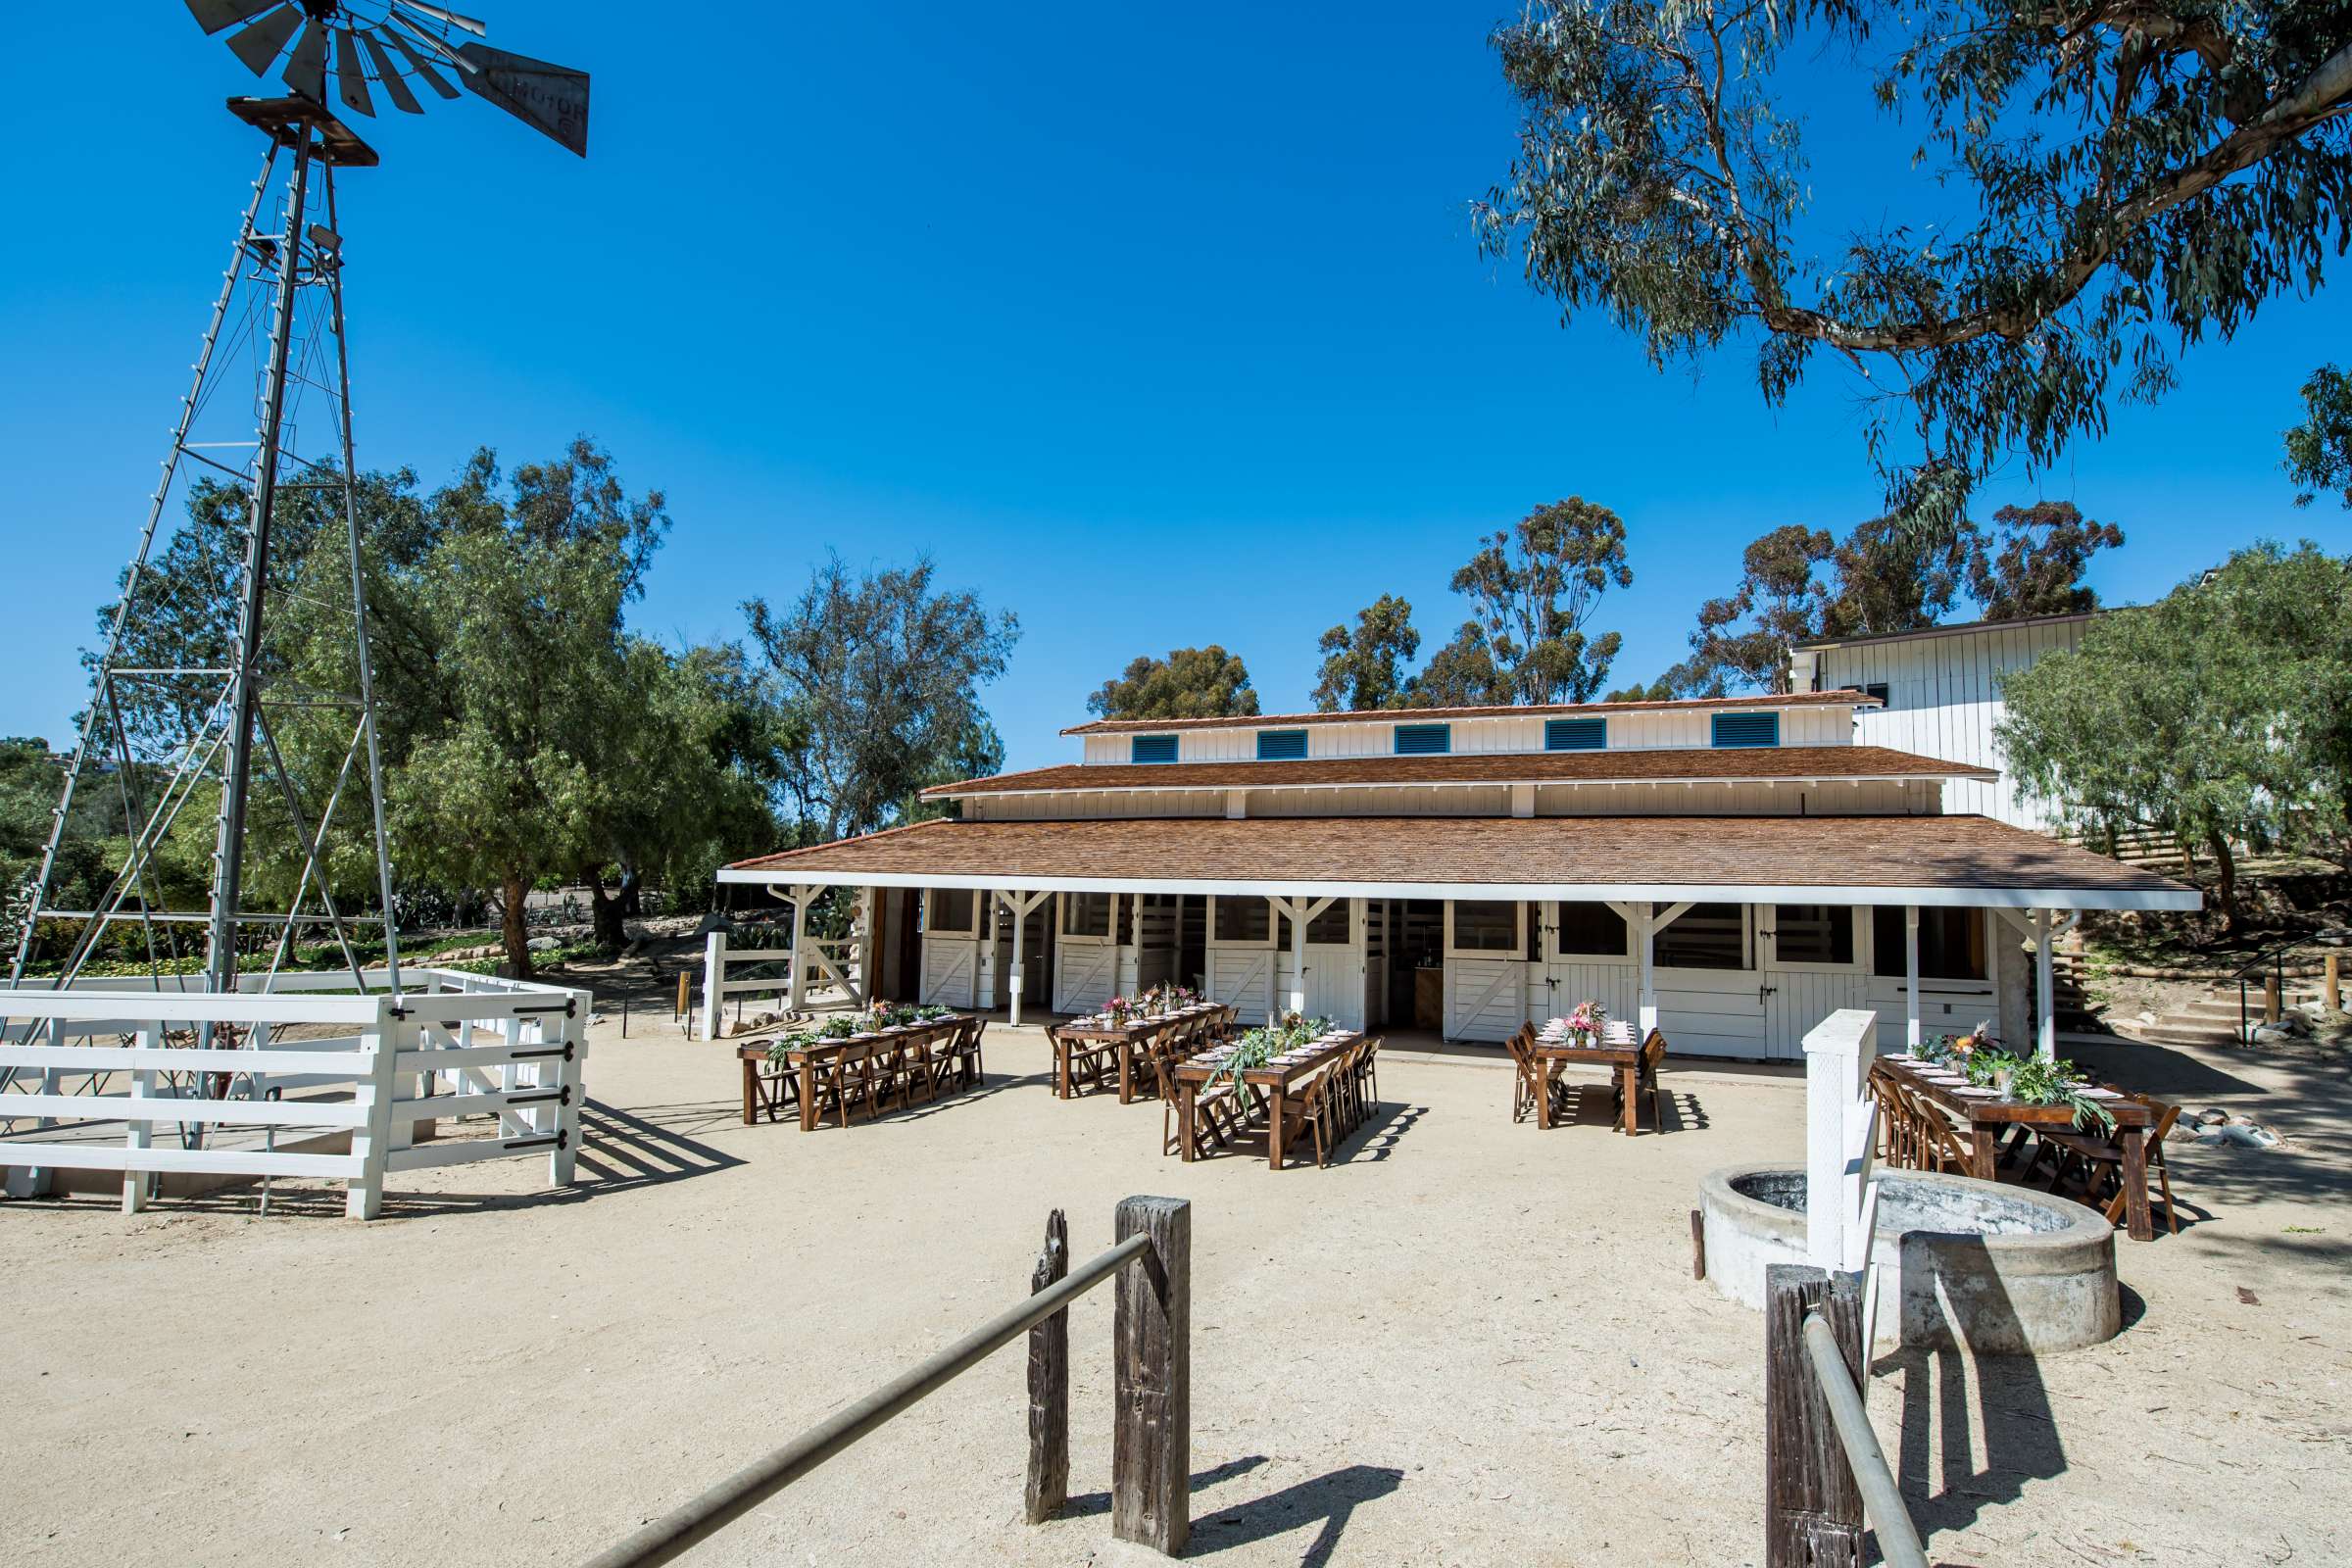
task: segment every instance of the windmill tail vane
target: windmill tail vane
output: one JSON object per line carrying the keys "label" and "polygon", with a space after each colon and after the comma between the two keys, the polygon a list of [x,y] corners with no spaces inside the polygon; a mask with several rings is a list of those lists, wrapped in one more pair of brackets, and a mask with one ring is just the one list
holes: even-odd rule
{"label": "windmill tail vane", "polygon": [[491,47],[482,21],[422,0],[185,0],[188,10],[207,34],[223,35],[231,52],[258,77],[276,72],[292,93],[323,108],[332,102],[357,115],[374,117],[378,92],[403,114],[423,112],[415,82],[443,99],[455,99],[463,86],[581,156],[586,153],[590,78],[586,73]]}

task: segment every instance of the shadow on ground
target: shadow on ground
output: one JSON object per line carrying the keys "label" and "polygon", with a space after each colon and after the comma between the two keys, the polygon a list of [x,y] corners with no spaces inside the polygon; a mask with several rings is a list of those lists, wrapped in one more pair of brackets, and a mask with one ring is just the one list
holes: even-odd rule
{"label": "shadow on ground", "polygon": [[[1405,1472],[1393,1467],[1353,1464],[1205,1514],[1195,1513],[1186,1558],[1199,1558],[1282,1536],[1320,1521],[1320,1528],[1300,1553],[1300,1568],[1320,1568],[1332,1560],[1355,1507],[1398,1491]],[[1195,1496],[1267,1464],[1264,1455],[1249,1455],[1193,1475],[1190,1490]],[[1107,1492],[1071,1497],[1060,1516],[1074,1518],[1108,1514],[1111,1500]]]}

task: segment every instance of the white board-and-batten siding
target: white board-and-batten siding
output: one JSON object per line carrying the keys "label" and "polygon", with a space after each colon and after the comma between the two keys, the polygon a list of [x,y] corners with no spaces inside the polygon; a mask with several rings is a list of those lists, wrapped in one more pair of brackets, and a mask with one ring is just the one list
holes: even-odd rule
{"label": "white board-and-batten siding", "polygon": [[[1942,808],[1941,780],[1795,781],[1729,783],[1716,780],[1537,785],[1533,794],[1536,815],[1763,815],[1933,814]],[[1309,816],[1504,816],[1512,814],[1509,785],[1381,786],[1260,788],[1245,792],[1247,814],[1253,817]],[[966,820],[1045,820],[1222,817],[1230,813],[1229,790],[1101,791],[969,796],[959,804]]]}
{"label": "white board-and-batten siding", "polygon": [[[1258,730],[1304,729],[1309,760],[1394,756],[1396,724],[1444,723],[1449,726],[1451,755],[1544,753],[1545,720],[1552,716],[1606,716],[1608,750],[1646,750],[1710,746],[1710,710],[1677,710],[1584,715],[1530,715],[1445,719],[1402,710],[1392,720],[1286,725],[1278,721],[1174,730],[1180,762],[1255,761]],[[1854,740],[1849,709],[1832,704],[1806,704],[1780,710],[1782,746],[1847,745]],[[1090,764],[1130,763],[1133,735],[1144,731],[1085,735],[1083,761]],[[1774,710],[1743,708],[1727,711]]]}
{"label": "white board-and-batten siding", "polygon": [[1826,647],[1813,652],[1814,689],[1886,687],[1886,708],[1855,712],[1853,741],[2000,770],[2002,777],[1989,781],[1954,779],[1944,785],[1943,810],[1982,815],[2044,832],[2057,825],[2054,808],[2020,791],[2011,778],[1994,731],[2006,711],[1999,681],[2054,651],[2079,649],[2086,620],[2071,618],[1953,631],[1949,634]]}

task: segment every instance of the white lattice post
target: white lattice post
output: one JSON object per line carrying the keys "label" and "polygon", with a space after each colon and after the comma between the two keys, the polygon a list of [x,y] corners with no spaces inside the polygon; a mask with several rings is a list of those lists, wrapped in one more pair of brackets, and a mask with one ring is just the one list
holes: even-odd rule
{"label": "white lattice post", "polygon": [[1832,1271],[1860,1267],[1856,1254],[1867,1248],[1867,1238],[1860,1228],[1868,1167],[1867,1131],[1861,1149],[1855,1148],[1857,1129],[1868,1127],[1871,1108],[1863,1090],[1875,1050],[1877,1013],[1869,1009],[1842,1009],[1833,1012],[1803,1038],[1807,1082],[1807,1261]]}
{"label": "white lattice post", "polygon": [[1922,1045],[1922,1019],[1920,994],[1919,907],[1915,905],[1905,906],[1906,1020],[1906,1050],[1916,1053]]}
{"label": "white lattice post", "polygon": [[[127,1214],[141,1212],[146,1206],[150,1174],[143,1169],[129,1168],[124,1171],[122,1211]],[[135,1119],[126,1122],[125,1145],[129,1150],[142,1151],[151,1146],[153,1123]],[[138,1068],[131,1073],[131,1097],[135,1102],[152,1098],[156,1079],[154,1069]],[[156,1051],[165,1048],[161,1022],[142,1022],[137,1034],[139,1050]]]}
{"label": "white lattice post", "polygon": [[585,1059],[589,1047],[587,1023],[593,1007],[593,994],[581,990],[568,993],[573,1007],[561,1028],[565,1054],[556,1058],[555,1084],[559,1092],[553,1122],[559,1141],[550,1153],[550,1184],[568,1185],[574,1180],[580,1134],[580,1115],[585,1097]]}
{"label": "white lattice post", "polygon": [[717,1040],[722,1002],[728,941],[724,931],[714,930],[707,935],[704,970],[704,990],[702,1013],[702,1039]]}
{"label": "white lattice post", "polygon": [[1644,1042],[1657,1026],[1658,1012],[1654,967],[1655,903],[1644,901],[1636,906],[1639,912],[1637,939],[1639,954],[1639,1009],[1641,1033]]}
{"label": "white lattice post", "polygon": [[1015,893],[1006,895],[1013,913],[1013,948],[1008,982],[1010,990],[1008,1008],[1009,1023],[1016,1026],[1020,1024],[1025,986],[1024,956],[1025,953],[1025,929],[1029,913],[1040,895],[1023,895]]}
{"label": "white lattice post", "polygon": [[795,1013],[804,1012],[808,991],[805,949],[807,926],[807,909],[810,890],[805,886],[791,888],[792,919],[790,946],[788,1010]]}
{"label": "white lattice post", "polygon": [[2052,953],[2053,939],[2051,910],[2038,909],[2034,911],[2034,926],[2037,1030],[2036,1054],[2044,1061],[2055,1059],[2055,1018]]}
{"label": "white lattice post", "polygon": [[347,1217],[371,1220],[381,1213],[390,1136],[397,1059],[403,1047],[418,1042],[420,1031],[415,1021],[393,1016],[394,998],[378,998],[376,1017],[362,1033],[367,1073],[355,1083],[355,1101],[366,1111],[366,1121],[353,1129],[350,1152],[358,1162],[358,1172],[347,1181]]}

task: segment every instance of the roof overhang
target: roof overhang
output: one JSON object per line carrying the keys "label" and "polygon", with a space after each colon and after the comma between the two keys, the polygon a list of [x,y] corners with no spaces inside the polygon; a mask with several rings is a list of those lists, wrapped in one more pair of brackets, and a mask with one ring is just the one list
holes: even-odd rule
{"label": "roof overhang", "polygon": [[[2198,890],[1983,817],[1634,817],[1504,818],[1164,818],[1034,822],[931,822],[722,867],[719,882],[772,887],[957,887],[994,890],[1510,900],[1790,903],[2105,910],[2193,910],[2202,906]],[[1720,838],[1719,875],[1705,849]]]}

